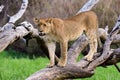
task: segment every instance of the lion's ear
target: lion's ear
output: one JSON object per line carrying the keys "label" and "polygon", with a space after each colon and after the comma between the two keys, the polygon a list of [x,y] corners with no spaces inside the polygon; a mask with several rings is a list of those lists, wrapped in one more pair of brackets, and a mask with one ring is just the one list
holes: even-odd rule
{"label": "lion's ear", "polygon": [[48,18],[47,22],[50,23],[54,22],[53,21],[53,19],[52,18]]}
{"label": "lion's ear", "polygon": [[39,19],[35,18],[33,18],[33,21],[36,23],[40,22],[39,21]]}

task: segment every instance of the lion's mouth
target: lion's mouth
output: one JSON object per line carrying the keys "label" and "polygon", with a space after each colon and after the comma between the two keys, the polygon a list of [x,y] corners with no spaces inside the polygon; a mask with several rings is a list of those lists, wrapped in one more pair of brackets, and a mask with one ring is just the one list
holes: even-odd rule
{"label": "lion's mouth", "polygon": [[39,32],[39,36],[45,36],[46,34],[42,32]]}

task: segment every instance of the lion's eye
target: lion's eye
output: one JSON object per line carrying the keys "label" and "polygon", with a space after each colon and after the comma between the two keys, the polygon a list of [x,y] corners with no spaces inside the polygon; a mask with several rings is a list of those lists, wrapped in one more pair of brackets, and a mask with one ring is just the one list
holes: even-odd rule
{"label": "lion's eye", "polygon": [[43,26],[46,26],[46,24],[43,24]]}

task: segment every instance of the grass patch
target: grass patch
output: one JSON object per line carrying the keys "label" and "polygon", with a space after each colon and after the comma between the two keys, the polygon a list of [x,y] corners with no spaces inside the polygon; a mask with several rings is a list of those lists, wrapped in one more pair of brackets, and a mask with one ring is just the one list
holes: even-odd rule
{"label": "grass patch", "polygon": [[45,65],[49,62],[47,58],[42,58],[42,57],[31,59],[29,59],[27,55],[17,52],[10,50],[9,52],[5,51],[3,51],[0,55],[0,80],[24,80],[29,76],[35,72],[47,66]]}
{"label": "grass patch", "polygon": [[[49,62],[50,61],[46,58],[38,57],[40,58],[35,58],[35,57],[32,59],[29,58],[28,55],[23,54],[25,53],[21,53],[11,50],[10,51],[6,52],[8,51],[2,51],[4,52],[0,53],[0,80],[24,80],[29,76],[35,72],[41,69],[46,67],[46,66]],[[77,80],[119,80],[120,78],[120,74],[116,69],[114,66],[110,66],[107,68],[98,67],[95,71],[95,75],[90,78],[80,79],[74,79]],[[79,59],[81,58],[80,56]],[[120,64],[118,64],[119,65],[120,67]]]}
{"label": "grass patch", "polygon": [[[96,69],[95,70],[95,75],[91,76],[93,77],[82,79],[74,79],[77,80],[120,80],[120,74],[116,69],[114,66],[108,66],[107,68],[99,67]],[[119,65],[120,67],[120,64],[118,64]]]}
{"label": "grass patch", "polygon": [[[120,74],[114,66],[113,65],[111,66],[106,67],[108,68],[98,67],[95,69],[95,76],[94,74],[93,76],[89,78],[77,79],[74,80],[119,80],[120,78]],[[78,61],[85,56],[81,55],[80,55],[77,60]],[[120,63],[118,64],[119,66],[120,68]]]}

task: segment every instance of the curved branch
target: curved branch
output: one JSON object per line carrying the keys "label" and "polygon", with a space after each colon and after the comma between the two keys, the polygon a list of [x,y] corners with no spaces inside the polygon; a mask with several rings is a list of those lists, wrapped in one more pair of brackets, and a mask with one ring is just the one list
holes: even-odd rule
{"label": "curved branch", "polygon": [[0,13],[1,13],[4,7],[4,5],[1,5],[0,8]]}
{"label": "curved branch", "polygon": [[25,12],[28,5],[28,0],[22,0],[22,4],[20,10],[19,9],[18,13],[14,14],[16,15],[11,16],[9,22],[14,23],[22,17],[22,16]]}
{"label": "curved branch", "polygon": [[114,28],[112,29],[111,33],[112,33],[118,29],[120,29],[120,14],[119,16]]}
{"label": "curved branch", "polygon": [[81,12],[88,11],[92,9],[94,5],[98,3],[100,0],[89,0],[77,13],[78,14]]}
{"label": "curved branch", "polygon": [[[14,14],[16,15],[11,16],[8,22],[8,23],[5,24],[0,30],[1,31],[2,31],[14,28],[16,26],[13,26],[16,21],[21,18],[24,13],[25,12],[28,5],[28,0],[22,0],[22,4],[20,10],[19,9],[18,13]],[[12,25],[12,26],[11,27],[11,25]]]}
{"label": "curved branch", "polygon": [[91,76],[95,73],[91,72],[90,72],[79,67],[75,65],[72,65],[68,66],[63,67],[65,68],[56,67],[56,66],[52,68],[46,68],[37,72],[25,80],[62,80],[72,78],[70,79],[74,78],[78,78],[82,77],[80,78],[89,77]]}
{"label": "curved branch", "polygon": [[[25,36],[30,33],[34,33],[34,35],[38,35],[36,31],[37,31],[37,30],[33,28],[32,24],[29,23],[29,22],[23,21],[25,22],[22,22],[20,26],[18,26],[14,29],[15,28],[9,29],[5,31],[0,32],[0,52],[4,50],[8,45],[12,43],[16,40],[24,36]],[[13,27],[11,26],[15,26],[11,24],[10,26]],[[27,28],[27,29],[26,30],[26,28]],[[29,29],[29,30],[28,31],[28,29]]]}
{"label": "curved branch", "polygon": [[78,57],[80,53],[88,44],[88,40],[86,36],[84,35],[81,36],[76,40],[68,51],[68,57],[67,61],[68,59],[68,64],[76,63]]}

